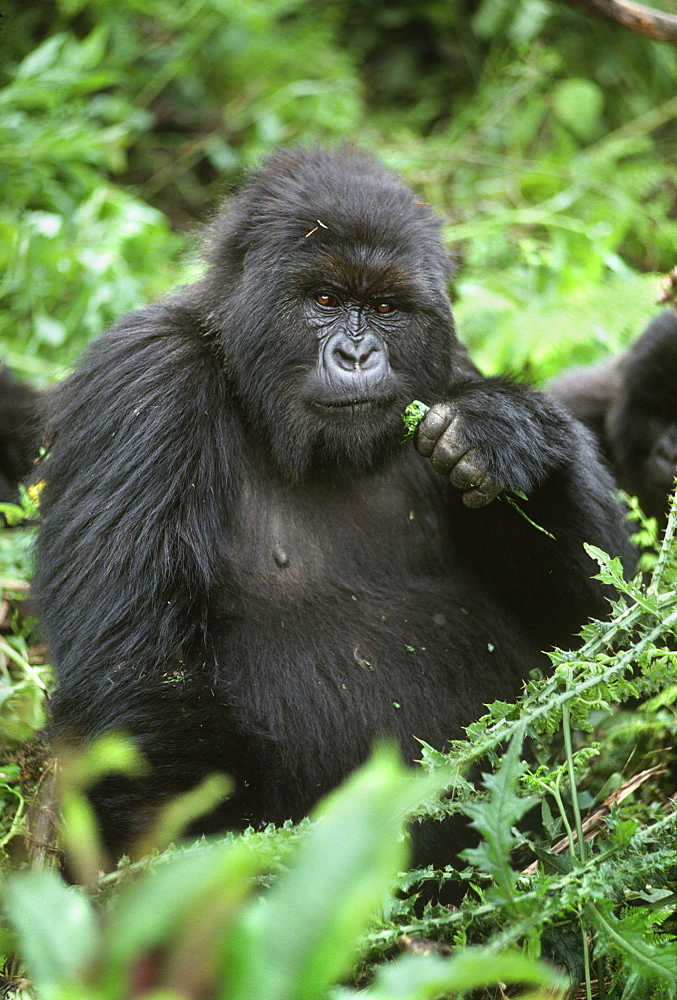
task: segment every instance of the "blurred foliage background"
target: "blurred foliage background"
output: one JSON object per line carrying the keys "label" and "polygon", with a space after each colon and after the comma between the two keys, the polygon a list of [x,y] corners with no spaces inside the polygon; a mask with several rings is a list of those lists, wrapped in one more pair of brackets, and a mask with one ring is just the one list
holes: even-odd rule
{"label": "blurred foliage background", "polygon": [[[355,142],[377,154],[439,209],[459,265],[452,289],[460,332],[487,373],[501,368],[540,381],[567,365],[587,362],[627,344],[656,309],[657,273],[674,267],[677,247],[677,50],[588,18],[553,0],[302,0],[125,0],[0,0],[0,348],[3,359],[39,386],[61,373],[88,341],[118,316],[196,273],[196,234],[223,195],[277,144]],[[659,0],[655,6],[674,10],[674,0]]]}

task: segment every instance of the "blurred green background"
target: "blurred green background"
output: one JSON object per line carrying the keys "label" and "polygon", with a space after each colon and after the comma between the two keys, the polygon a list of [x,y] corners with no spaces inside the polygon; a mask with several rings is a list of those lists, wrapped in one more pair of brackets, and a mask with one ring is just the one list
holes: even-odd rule
{"label": "blurred green background", "polygon": [[[459,267],[451,287],[460,332],[484,371],[508,371],[539,381],[572,364],[586,363],[627,344],[656,310],[658,277],[677,263],[677,49],[587,17],[552,0],[152,0],[0,0],[0,356],[38,387],[62,373],[87,343],[118,316],[194,275],[200,267],[195,247],[200,224],[247,169],[280,144],[357,142],[398,172],[442,215]],[[675,0],[656,0],[653,6],[675,11]]]}

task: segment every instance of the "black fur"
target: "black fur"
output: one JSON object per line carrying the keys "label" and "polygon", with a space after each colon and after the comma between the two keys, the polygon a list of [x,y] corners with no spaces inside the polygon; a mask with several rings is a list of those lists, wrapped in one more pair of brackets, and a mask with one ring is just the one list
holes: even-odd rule
{"label": "black fur", "polygon": [[38,419],[39,393],[27,386],[18,382],[10,372],[0,364],[0,502],[16,502],[18,495],[17,485],[29,475],[38,450]]}
{"label": "black fur", "polygon": [[[76,745],[112,727],[132,734],[152,764],[153,776],[135,788],[108,780],[95,793],[109,843],[119,848],[142,827],[149,807],[217,768],[235,776],[238,791],[206,825],[214,827],[298,818],[363,759],[379,733],[393,733],[408,760],[418,757],[418,736],[441,748],[495,698],[513,698],[530,669],[546,665],[543,647],[567,643],[589,615],[605,615],[606,602],[582,543],[587,540],[632,560],[612,485],[587,431],[554,402],[522,385],[480,377],[457,344],[445,289],[449,267],[434,217],[400,182],[357,151],[305,151],[279,154],[252,176],[210,229],[208,275],[167,301],[130,315],[93,345],[80,366],[53,394],[36,586],[59,680],[51,715],[56,742]],[[527,493],[526,513],[556,537],[546,538],[500,498],[488,504],[469,479],[453,487],[446,469],[460,481],[469,468],[485,489],[515,488]],[[414,397],[434,405],[419,433],[418,448],[435,450],[432,462],[402,442],[401,412]]]}
{"label": "black fur", "polygon": [[672,311],[666,311],[654,318],[637,342],[623,355],[595,368],[566,373],[552,382],[547,391],[595,432],[620,487],[639,498],[643,511],[661,522],[665,521],[668,500],[677,470],[677,315]]}

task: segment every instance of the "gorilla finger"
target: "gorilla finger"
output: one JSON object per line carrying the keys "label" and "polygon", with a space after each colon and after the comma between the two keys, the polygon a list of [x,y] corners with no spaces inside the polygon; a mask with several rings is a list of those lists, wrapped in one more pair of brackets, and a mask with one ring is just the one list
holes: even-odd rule
{"label": "gorilla finger", "polygon": [[454,403],[440,403],[432,406],[418,426],[415,433],[414,442],[417,451],[424,457],[430,457],[440,437],[450,424],[454,416]]}
{"label": "gorilla finger", "polygon": [[487,477],[486,470],[480,463],[476,454],[471,451],[465,454],[450,471],[449,479],[452,485],[460,489],[467,489],[484,485],[485,480],[489,481]]}
{"label": "gorilla finger", "polygon": [[474,509],[479,509],[486,506],[494,500],[501,493],[501,488],[493,482],[489,482],[481,487],[472,488],[466,491],[462,494],[462,501],[465,506]]}
{"label": "gorilla finger", "polygon": [[456,439],[448,439],[445,435],[437,443],[431,456],[431,463],[434,469],[439,473],[445,475],[451,474],[459,462],[463,460],[465,454],[465,450],[463,446],[459,446]]}

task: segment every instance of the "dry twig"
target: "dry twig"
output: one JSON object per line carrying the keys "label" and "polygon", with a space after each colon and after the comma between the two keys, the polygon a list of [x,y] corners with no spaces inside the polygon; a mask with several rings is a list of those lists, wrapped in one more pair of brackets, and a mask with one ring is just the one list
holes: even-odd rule
{"label": "dry twig", "polygon": [[[619,803],[633,793],[650,778],[666,772],[666,768],[662,765],[657,765],[638,774],[629,779],[624,785],[608,796],[601,807],[586,817],[582,825],[585,841],[594,839],[601,827],[602,821],[608,813],[612,805]],[[571,847],[568,835],[556,843],[552,850],[556,854],[562,854]],[[538,860],[527,867],[522,874],[527,875],[534,875],[537,870]],[[575,840],[577,836],[576,831],[572,830]]]}
{"label": "dry twig", "polygon": [[655,40],[664,41],[677,45],[677,16],[662,12],[628,0],[559,0],[560,3],[564,3],[588,15],[615,23],[627,29]]}

